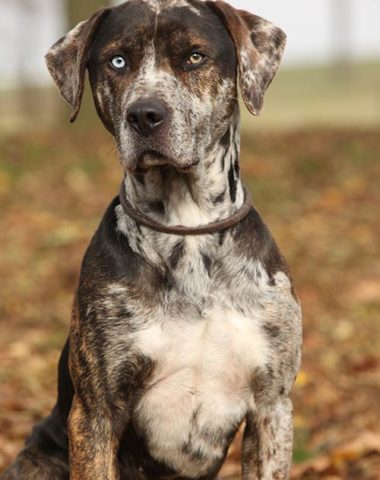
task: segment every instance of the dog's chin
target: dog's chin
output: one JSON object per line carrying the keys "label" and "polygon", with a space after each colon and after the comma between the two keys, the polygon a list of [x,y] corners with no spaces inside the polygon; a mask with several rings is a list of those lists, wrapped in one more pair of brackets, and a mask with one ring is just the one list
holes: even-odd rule
{"label": "dog's chin", "polygon": [[186,161],[180,162],[175,160],[169,156],[161,152],[153,150],[149,150],[142,153],[139,158],[136,165],[135,172],[138,174],[145,173],[151,170],[165,166],[174,168],[176,170],[183,173],[190,173],[193,168],[199,163],[199,160],[191,161]]}

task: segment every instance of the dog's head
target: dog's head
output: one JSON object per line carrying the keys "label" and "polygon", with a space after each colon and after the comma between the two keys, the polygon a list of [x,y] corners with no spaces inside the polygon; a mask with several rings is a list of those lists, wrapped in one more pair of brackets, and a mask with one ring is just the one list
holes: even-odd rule
{"label": "dog's head", "polygon": [[79,24],[51,48],[46,57],[48,68],[63,97],[73,107],[72,122],[78,116],[84,87],[85,72],[87,67],[97,111],[105,126],[116,138],[125,168],[134,171],[165,163],[171,164],[180,169],[186,169],[198,163],[212,146],[226,134],[237,107],[237,78],[239,78],[242,96],[249,111],[256,115],[261,112],[264,94],[278,67],[285,43],[285,35],[281,30],[262,18],[234,8],[222,1],[182,0],[130,0],[119,6],[98,11],[89,19]]}

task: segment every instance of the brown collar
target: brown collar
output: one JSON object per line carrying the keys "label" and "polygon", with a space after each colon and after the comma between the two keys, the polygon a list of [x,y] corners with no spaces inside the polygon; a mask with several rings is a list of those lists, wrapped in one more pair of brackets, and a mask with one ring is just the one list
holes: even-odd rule
{"label": "brown collar", "polygon": [[244,192],[245,197],[244,202],[240,209],[227,218],[219,221],[196,227],[186,227],[181,225],[171,226],[165,226],[147,217],[133,207],[127,199],[125,195],[124,181],[123,181],[120,188],[119,199],[125,213],[138,223],[153,230],[164,233],[186,236],[187,235],[197,235],[210,234],[225,230],[237,224],[247,216],[252,207],[252,202],[251,195],[245,187]]}

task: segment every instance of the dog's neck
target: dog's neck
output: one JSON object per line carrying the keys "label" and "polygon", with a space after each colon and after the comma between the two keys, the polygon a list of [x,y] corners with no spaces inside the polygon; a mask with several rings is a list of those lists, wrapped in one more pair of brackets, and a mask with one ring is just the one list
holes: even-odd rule
{"label": "dog's neck", "polygon": [[187,227],[203,225],[227,218],[242,206],[244,199],[244,194],[239,172],[240,148],[240,138],[239,117],[237,113],[233,119],[226,133],[209,151],[197,166],[193,167],[190,173],[181,172],[172,167],[163,166],[152,169],[141,175],[127,174],[125,180],[125,190],[126,196],[132,206],[141,213],[153,220],[167,226],[180,225]]}

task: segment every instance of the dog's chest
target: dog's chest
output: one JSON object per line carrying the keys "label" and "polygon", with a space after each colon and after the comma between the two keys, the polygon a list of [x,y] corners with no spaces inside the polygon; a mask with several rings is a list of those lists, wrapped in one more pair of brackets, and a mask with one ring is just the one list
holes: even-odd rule
{"label": "dog's chest", "polygon": [[260,330],[258,319],[246,317],[236,310],[218,305],[214,305],[197,318],[169,318],[153,323],[135,334],[133,349],[155,361],[154,372],[135,411],[135,421],[137,428],[143,431],[150,452],[154,458],[167,464],[183,475],[191,476],[200,473],[200,469],[206,471],[223,456],[229,436],[242,421],[252,400],[250,380],[255,369],[265,365],[269,355],[267,342]]}

